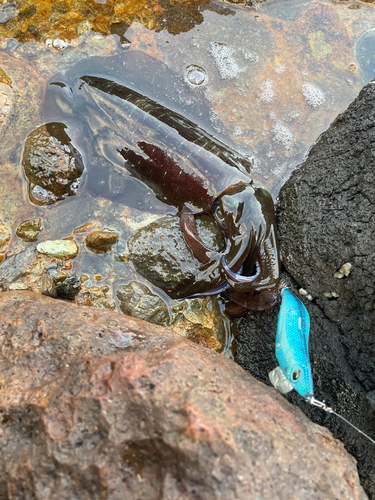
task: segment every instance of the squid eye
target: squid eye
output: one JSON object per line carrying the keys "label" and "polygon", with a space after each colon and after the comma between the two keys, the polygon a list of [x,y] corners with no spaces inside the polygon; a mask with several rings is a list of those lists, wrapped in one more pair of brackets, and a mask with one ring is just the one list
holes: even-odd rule
{"label": "squid eye", "polygon": [[295,370],[292,374],[292,379],[294,382],[298,380],[301,375],[301,371],[302,370],[299,369]]}
{"label": "squid eye", "polygon": [[214,206],[214,210],[213,213],[215,218],[219,224],[222,228],[227,228],[227,225],[225,219],[221,210],[220,206],[216,203]]}

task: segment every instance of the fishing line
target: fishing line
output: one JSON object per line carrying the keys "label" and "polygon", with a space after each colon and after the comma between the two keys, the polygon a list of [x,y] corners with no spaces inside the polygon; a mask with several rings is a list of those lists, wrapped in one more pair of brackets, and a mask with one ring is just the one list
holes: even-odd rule
{"label": "fishing line", "polygon": [[375,444],[375,440],[370,437],[365,433],[341,415],[333,410],[332,408],[327,406],[324,402],[319,401],[312,397],[305,400],[312,405],[320,408],[327,412],[335,415],[341,419],[354,429],[365,437],[374,444]]}

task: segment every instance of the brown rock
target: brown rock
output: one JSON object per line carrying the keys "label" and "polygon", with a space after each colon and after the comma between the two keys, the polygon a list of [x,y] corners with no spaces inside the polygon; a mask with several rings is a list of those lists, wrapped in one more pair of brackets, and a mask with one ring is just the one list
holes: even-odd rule
{"label": "brown rock", "polygon": [[295,408],[273,389],[256,381],[231,360],[186,340],[169,330],[108,311],[79,307],[29,292],[5,292],[0,304],[0,410],[2,415],[0,431],[0,491],[12,492],[3,498],[69,499],[74,498],[139,500],[143,498],[154,499],[248,500],[257,498],[295,500],[366,499],[359,482],[354,461],[327,430],[309,422],[299,409]]}
{"label": "brown rock", "polygon": [[61,123],[49,123],[38,128],[28,136],[25,146],[22,162],[25,174],[29,182],[29,196],[31,201],[36,204],[51,204],[57,201],[76,194],[80,181],[83,170],[83,165],[81,157],[79,153],[71,143],[70,139],[66,132],[66,126]]}
{"label": "brown rock", "polygon": [[111,250],[112,246],[118,242],[120,236],[116,232],[112,231],[101,231],[93,231],[89,233],[86,238],[86,245],[91,249],[95,250],[99,252],[106,252]]}
{"label": "brown rock", "polygon": [[0,220],[0,263],[3,259],[4,255],[8,247],[9,242],[11,238],[11,232],[9,228]]}
{"label": "brown rock", "polygon": [[30,219],[23,222],[19,225],[16,232],[17,236],[25,241],[31,242],[36,241],[41,230],[41,218],[36,218]]}

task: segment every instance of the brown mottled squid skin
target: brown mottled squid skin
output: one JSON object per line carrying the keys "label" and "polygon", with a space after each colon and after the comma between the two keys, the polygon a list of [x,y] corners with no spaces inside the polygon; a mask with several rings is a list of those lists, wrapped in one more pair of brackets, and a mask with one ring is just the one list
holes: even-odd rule
{"label": "brown mottled squid skin", "polygon": [[[116,155],[121,155],[127,172],[151,188],[159,199],[166,203],[178,207],[182,229],[188,244],[202,266],[196,272],[196,280],[181,292],[184,297],[199,293],[205,295],[213,293],[213,288],[222,290],[228,286],[227,294],[230,300],[248,309],[262,310],[270,307],[277,301],[280,263],[273,204],[270,194],[263,188],[253,186],[248,173],[252,164],[247,159],[185,117],[116,80],[102,77],[78,74],[79,66],[71,73],[62,73],[49,84],[50,94],[48,107],[72,127],[72,132],[80,134],[81,143],[86,145],[84,132],[79,132],[82,121],[79,114],[89,123],[88,133],[95,129],[94,140],[102,134],[105,138],[111,133],[110,142],[98,142],[103,157],[116,161]],[[203,213],[211,213],[226,236],[226,249],[221,253],[207,248],[198,236],[195,221],[196,216]],[[136,68],[136,59],[144,56],[129,53],[124,60],[130,62],[135,58],[130,68]],[[154,64],[149,57],[146,67]],[[110,74],[116,70],[105,69]]]}
{"label": "brown mottled squid skin", "polygon": [[[254,187],[248,175],[223,161],[206,146],[214,138],[207,138],[207,142],[204,146],[195,144],[198,127],[187,120],[174,121],[172,129],[154,110],[152,119],[158,119],[158,134],[149,131],[142,134],[138,132],[132,146],[118,150],[125,160],[125,165],[129,172],[147,184],[164,201],[179,208],[181,226],[187,242],[197,259],[202,263],[201,271],[224,260],[219,277],[212,283],[212,287],[223,282],[229,283],[230,289],[238,292],[229,299],[241,304],[247,309],[263,310],[271,307],[279,300],[278,287],[280,265],[272,196],[262,187]],[[206,247],[198,236],[195,223],[195,216],[203,213],[211,213],[225,234],[227,245],[223,254],[213,251]],[[261,292],[251,296],[254,300],[249,300],[245,292]],[[258,269],[257,276],[251,277],[254,267]],[[147,122],[147,117],[143,117],[143,124]],[[242,267],[241,274],[235,274]],[[156,127],[151,122],[148,127]],[[169,110],[169,118],[173,113]]]}

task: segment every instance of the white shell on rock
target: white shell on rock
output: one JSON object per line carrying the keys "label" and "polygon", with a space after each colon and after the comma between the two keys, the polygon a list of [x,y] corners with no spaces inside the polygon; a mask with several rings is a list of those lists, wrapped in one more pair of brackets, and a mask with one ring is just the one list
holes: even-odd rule
{"label": "white shell on rock", "polygon": [[346,276],[347,277],[350,273],[351,272],[352,264],[350,262],[346,262],[348,263],[343,264],[339,272]]}
{"label": "white shell on rock", "polygon": [[37,251],[44,254],[64,260],[73,259],[78,253],[79,249],[77,245],[74,240],[48,240],[43,242],[42,242],[37,245]]}

